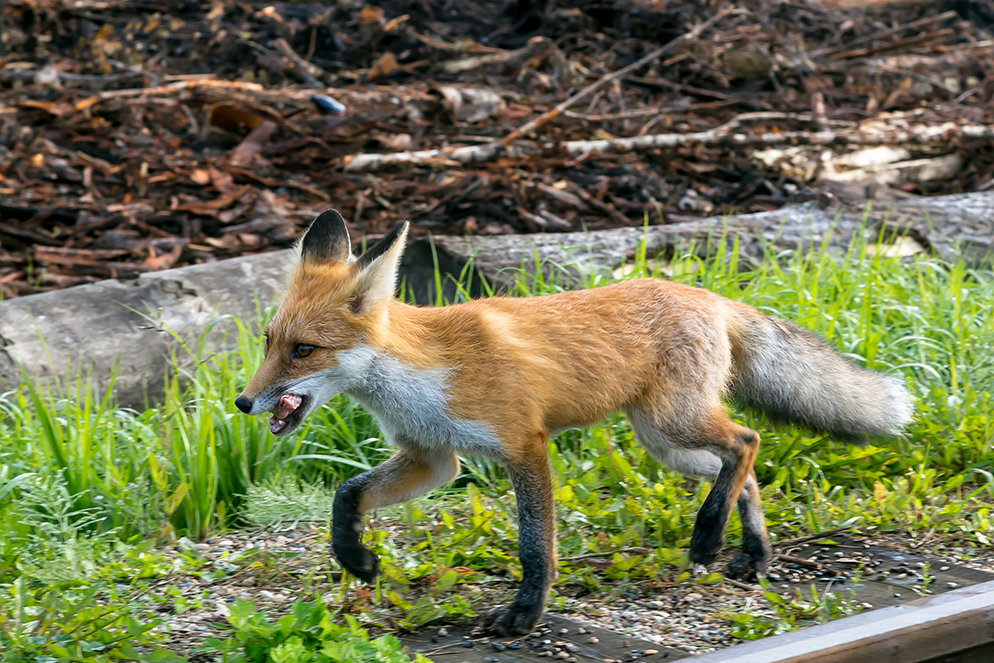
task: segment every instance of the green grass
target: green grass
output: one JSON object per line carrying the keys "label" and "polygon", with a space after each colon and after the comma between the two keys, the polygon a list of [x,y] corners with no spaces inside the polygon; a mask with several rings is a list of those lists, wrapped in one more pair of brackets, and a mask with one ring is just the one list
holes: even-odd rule
{"label": "green grass", "polygon": [[[230,403],[261,360],[260,322],[233,321],[209,332],[238,334],[238,350],[204,357],[203,344],[179,349],[197,358],[196,367],[169,380],[160,406],[140,412],[117,407],[109,393],[93,395],[78,381],[53,392],[30,387],[0,397],[0,598],[0,661],[61,660],[58,648],[77,647],[70,660],[98,661],[137,656],[134,646],[155,647],[154,616],[129,599],[172,568],[143,543],[183,536],[198,538],[229,528],[304,518],[343,479],[379,462],[389,454],[370,416],[344,396],[312,415],[298,434],[273,439],[263,421],[238,414]],[[917,402],[916,419],[903,438],[856,447],[801,428],[774,424],[748,411],[737,415],[764,436],[757,468],[772,537],[782,539],[850,525],[866,531],[929,530],[966,545],[989,545],[994,466],[994,275],[926,259],[902,260],[868,256],[861,244],[842,254],[817,246],[810,253],[773,256],[747,269],[729,252],[703,259],[687,254],[665,265],[668,278],[712,290],[813,329],[861,365],[902,375]],[[585,431],[566,431],[549,444],[556,475],[561,557],[609,551],[609,567],[562,561],[558,584],[606,594],[619,588],[679,581],[694,516],[708,489],[706,482],[686,479],[661,467],[635,442],[625,421],[617,416]],[[384,574],[371,598],[358,602],[342,589],[334,615],[351,611],[367,622],[395,628],[473,614],[482,584],[518,575],[514,510],[502,472],[488,461],[465,459],[463,475],[448,489],[406,505],[384,510],[368,536],[383,558]],[[555,278],[521,275],[512,294],[526,296],[559,290]],[[642,257],[630,277],[650,275],[650,263]],[[728,543],[734,546],[740,531],[733,518]],[[388,538],[383,523],[406,524]],[[646,547],[650,552],[611,552]]]}

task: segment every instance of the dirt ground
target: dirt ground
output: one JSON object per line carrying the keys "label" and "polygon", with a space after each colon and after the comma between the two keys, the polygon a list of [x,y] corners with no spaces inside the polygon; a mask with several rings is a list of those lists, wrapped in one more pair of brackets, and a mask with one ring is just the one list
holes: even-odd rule
{"label": "dirt ground", "polygon": [[[672,660],[737,644],[730,615],[747,613],[775,620],[775,613],[758,585],[727,580],[717,584],[699,584],[691,580],[651,590],[637,586],[609,600],[589,596],[567,599],[562,609],[547,614],[532,635],[514,638],[488,637],[475,630],[475,622],[430,624],[401,638],[411,650],[443,663],[520,663],[546,660],[651,661]],[[772,590],[787,598],[835,591],[863,610],[876,609],[994,579],[994,556],[980,557],[926,536],[832,531],[774,544],[774,556],[768,575]],[[165,577],[158,584],[176,586],[195,608],[181,614],[164,615],[173,635],[169,645],[179,651],[192,651],[223,622],[227,607],[238,599],[249,599],[272,614],[284,613],[303,588],[318,592],[315,578],[326,578],[327,532],[322,525],[303,525],[277,531],[234,532],[192,545],[206,563],[196,574]],[[484,611],[506,594],[496,583],[461,585],[455,589]],[[326,586],[330,602],[341,603],[343,597],[338,586]],[[565,597],[574,592],[558,583],[555,590]],[[166,554],[184,554],[180,544]]]}
{"label": "dirt ground", "polygon": [[[986,0],[857,3],[765,0],[699,3],[652,0],[470,2],[466,0],[299,2],[147,0],[9,0],[0,6],[0,290],[6,298],[93,281],[288,246],[319,209],[340,208],[357,234],[385,232],[402,217],[412,219],[416,233],[483,234],[550,232],[672,222],[690,216],[775,209],[788,202],[838,196],[907,196],[976,190],[994,184],[990,126],[994,117],[994,10]],[[403,163],[383,161],[391,153],[407,154]]]}

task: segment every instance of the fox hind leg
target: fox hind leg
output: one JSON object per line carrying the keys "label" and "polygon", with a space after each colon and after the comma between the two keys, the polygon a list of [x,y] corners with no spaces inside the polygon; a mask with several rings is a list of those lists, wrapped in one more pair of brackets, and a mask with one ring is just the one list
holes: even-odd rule
{"label": "fox hind leg", "polygon": [[375,555],[361,543],[362,518],[369,510],[412,499],[454,478],[460,469],[457,455],[451,452],[425,451],[402,448],[395,455],[375,468],[347,480],[341,485],[336,493],[333,506],[332,547],[338,560],[348,572],[366,582],[373,582],[379,571],[379,563]]}
{"label": "fox hind leg", "polygon": [[743,579],[752,579],[764,573],[770,560],[771,550],[761,504],[758,484],[754,472],[751,472],[737,502],[742,528],[742,550],[728,565],[726,573],[733,577]]}
{"label": "fox hind leg", "polygon": [[770,557],[770,547],[762,510],[758,486],[752,467],[758,450],[759,438],[755,432],[732,422],[723,412],[716,411],[705,423],[675,427],[671,421],[663,421],[637,408],[627,412],[637,438],[660,462],[681,473],[706,477],[713,480],[712,488],[698,514],[691,542],[690,557],[692,562],[706,565],[712,562],[723,544],[725,531],[733,503],[737,503],[743,532],[742,552],[729,564],[727,572],[734,577],[751,577],[764,572]]}

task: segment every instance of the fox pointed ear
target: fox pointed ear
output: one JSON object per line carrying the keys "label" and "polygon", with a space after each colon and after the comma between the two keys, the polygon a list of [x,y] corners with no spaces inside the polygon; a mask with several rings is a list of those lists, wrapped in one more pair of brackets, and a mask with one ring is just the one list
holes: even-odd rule
{"label": "fox pointed ear", "polygon": [[405,246],[409,223],[404,221],[390,233],[360,256],[353,266],[357,273],[355,295],[352,305],[354,312],[368,311],[377,304],[392,299],[394,295],[400,261]]}
{"label": "fox pointed ear", "polygon": [[315,260],[348,263],[351,253],[351,245],[347,227],[343,218],[337,210],[328,209],[315,218],[301,241],[301,257],[305,260]]}

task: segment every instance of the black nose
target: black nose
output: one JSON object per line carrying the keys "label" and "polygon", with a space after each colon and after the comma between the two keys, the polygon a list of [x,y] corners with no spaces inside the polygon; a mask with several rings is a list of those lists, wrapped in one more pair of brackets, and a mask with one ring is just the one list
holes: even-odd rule
{"label": "black nose", "polygon": [[235,406],[244,413],[248,414],[251,410],[253,404],[251,400],[243,396],[239,396],[234,402]]}

